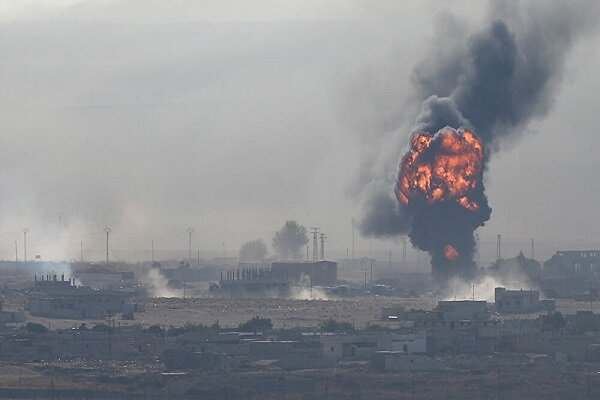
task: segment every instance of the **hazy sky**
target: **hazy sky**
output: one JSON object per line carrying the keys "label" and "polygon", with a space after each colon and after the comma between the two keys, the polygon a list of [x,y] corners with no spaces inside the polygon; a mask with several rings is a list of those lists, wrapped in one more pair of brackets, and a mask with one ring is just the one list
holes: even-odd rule
{"label": "hazy sky", "polygon": [[[416,111],[410,101],[413,69],[432,45],[436,26],[450,14],[456,14],[466,26],[478,26],[486,12],[483,1],[450,2],[339,0],[202,1],[198,0],[0,0],[0,107],[2,118],[0,177],[0,258],[14,258],[14,241],[19,239],[19,258],[22,254],[22,228],[30,229],[30,254],[41,254],[43,258],[78,258],[81,239],[90,257],[101,257],[104,225],[112,226],[115,257],[136,259],[154,238],[158,249],[184,249],[188,225],[194,228],[194,246],[205,251],[236,251],[242,242],[261,237],[269,243],[274,231],[290,218],[309,226],[320,226],[330,237],[330,248],[342,255],[350,244],[350,218],[360,216],[360,198],[354,195],[361,164],[370,163],[394,175],[395,167],[386,161],[399,159]],[[567,56],[565,73],[550,116],[529,126],[529,132],[494,156],[486,179],[492,213],[491,222],[480,231],[484,259],[495,252],[495,233],[503,233],[507,253],[529,248],[529,237],[536,237],[539,256],[547,257],[558,247],[600,246],[600,229],[597,224],[600,184],[598,178],[600,138],[596,131],[597,95],[600,91],[600,48],[597,35],[582,39]],[[394,241],[372,241],[372,249],[398,248]],[[365,253],[369,242],[365,238],[360,245]]]}

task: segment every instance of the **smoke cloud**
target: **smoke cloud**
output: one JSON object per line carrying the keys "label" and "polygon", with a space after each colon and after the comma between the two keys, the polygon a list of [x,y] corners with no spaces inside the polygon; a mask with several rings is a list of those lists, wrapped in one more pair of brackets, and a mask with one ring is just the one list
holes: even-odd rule
{"label": "smoke cloud", "polygon": [[[540,2],[524,5],[517,3],[497,3],[491,4],[488,22],[479,30],[472,32],[462,29],[454,29],[455,34],[438,36],[438,43],[416,68],[413,75],[417,99],[422,99],[421,108],[411,132],[434,134],[446,127],[473,129],[481,139],[485,148],[484,167],[492,152],[498,150],[503,139],[522,133],[532,119],[543,117],[550,110],[562,73],[567,53],[576,39],[593,28],[599,7],[594,2]],[[433,266],[444,262],[441,245],[435,246],[435,250],[426,244],[432,242],[432,236],[440,235],[440,227],[446,227],[444,235],[462,243],[470,259],[474,247],[473,230],[489,218],[489,213],[475,226],[458,218],[456,213],[449,214],[439,207],[417,212],[393,199],[391,184],[387,189],[369,196],[361,226],[364,234],[381,237],[409,234],[414,245],[432,253]],[[484,188],[481,182],[481,193],[485,201]]]}
{"label": "smoke cloud", "polygon": [[151,268],[142,276],[142,280],[149,293],[149,296],[154,297],[168,297],[166,298],[182,297],[183,293],[183,290],[175,289],[169,287],[167,278],[163,275],[159,269],[155,268]]}
{"label": "smoke cloud", "polygon": [[[549,111],[556,88],[559,83],[567,52],[576,38],[591,28],[593,20],[590,16],[597,15],[598,6],[592,3],[576,2],[560,3],[542,3],[520,8],[515,5],[503,7],[498,3],[494,3],[491,14],[494,18],[482,31],[472,34],[466,41],[467,45],[448,58],[428,57],[427,62],[438,64],[439,68],[415,72],[415,82],[419,92],[426,97],[414,130],[434,132],[448,125],[453,127],[466,126],[475,129],[487,144],[495,144],[499,138],[519,132],[533,118],[543,116]],[[454,86],[448,95],[434,91],[443,87],[443,81],[454,82]]]}

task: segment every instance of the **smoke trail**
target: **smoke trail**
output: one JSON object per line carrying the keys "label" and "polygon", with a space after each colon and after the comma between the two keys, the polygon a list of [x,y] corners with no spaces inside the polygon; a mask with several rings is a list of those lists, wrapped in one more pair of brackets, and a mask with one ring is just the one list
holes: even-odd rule
{"label": "smoke trail", "polygon": [[[414,133],[433,135],[446,127],[471,129],[481,138],[485,151],[483,163],[485,170],[490,154],[498,149],[501,139],[521,133],[532,119],[543,117],[550,109],[564,66],[566,54],[577,38],[594,28],[599,6],[594,2],[540,2],[523,5],[519,3],[492,3],[489,20],[481,30],[465,36],[440,36],[436,48],[414,70],[414,83],[422,105],[413,128]],[[474,248],[473,231],[489,218],[489,213],[474,224],[468,220],[469,214],[438,205],[432,208],[410,207],[392,197],[392,188],[388,187],[385,192],[374,192],[367,201],[361,225],[363,233],[374,236],[390,236],[408,233],[414,245],[430,252],[434,271],[445,266],[453,254],[442,242],[450,238],[461,243],[467,259],[460,260],[464,268],[471,269],[470,260]],[[482,182],[479,190],[487,208],[487,203]],[[452,51],[439,51],[441,47]]]}

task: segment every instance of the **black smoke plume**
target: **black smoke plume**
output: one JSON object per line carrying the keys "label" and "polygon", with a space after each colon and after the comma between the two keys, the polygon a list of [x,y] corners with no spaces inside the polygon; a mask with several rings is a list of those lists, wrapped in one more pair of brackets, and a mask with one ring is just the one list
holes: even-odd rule
{"label": "black smoke plume", "polygon": [[[454,36],[445,32],[439,37],[435,49],[415,68],[414,81],[422,105],[412,132],[434,134],[445,127],[472,129],[482,140],[485,147],[484,168],[491,154],[498,149],[501,139],[521,133],[532,119],[542,117],[549,111],[561,77],[567,53],[577,38],[595,27],[598,11],[598,2],[568,1],[564,2],[491,3],[489,22],[480,30],[464,37],[460,31]],[[365,213],[361,223],[362,232],[367,235],[381,237],[408,234],[416,247],[431,252],[433,271],[446,269],[447,261],[439,245],[431,246],[432,242],[442,242],[450,238],[461,245],[465,254],[461,254],[462,273],[473,269],[472,256],[475,247],[474,230],[488,219],[474,225],[468,219],[470,214],[456,211],[455,205],[444,204],[434,207],[406,207],[394,198],[392,184],[385,191],[371,194],[366,203]],[[482,182],[481,192],[487,206]],[[451,47],[452,52],[439,50]]]}

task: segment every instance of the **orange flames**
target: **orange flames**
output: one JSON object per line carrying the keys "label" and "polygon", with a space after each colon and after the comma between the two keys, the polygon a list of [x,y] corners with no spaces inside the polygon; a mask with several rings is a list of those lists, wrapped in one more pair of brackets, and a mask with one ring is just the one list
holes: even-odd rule
{"label": "orange flames", "polygon": [[431,204],[444,201],[454,201],[466,209],[474,212],[479,210],[479,204],[469,195],[477,186],[481,177],[482,166],[484,153],[481,139],[469,130],[446,128],[439,132],[435,136],[427,133],[414,133],[411,139],[411,148],[402,160],[398,182],[395,192],[399,201],[407,206],[412,199],[422,198]]}
{"label": "orange flames", "polygon": [[459,253],[456,249],[456,248],[451,245],[446,245],[444,249],[444,254],[447,260],[448,259],[449,261],[453,261],[457,259],[459,255]]}

